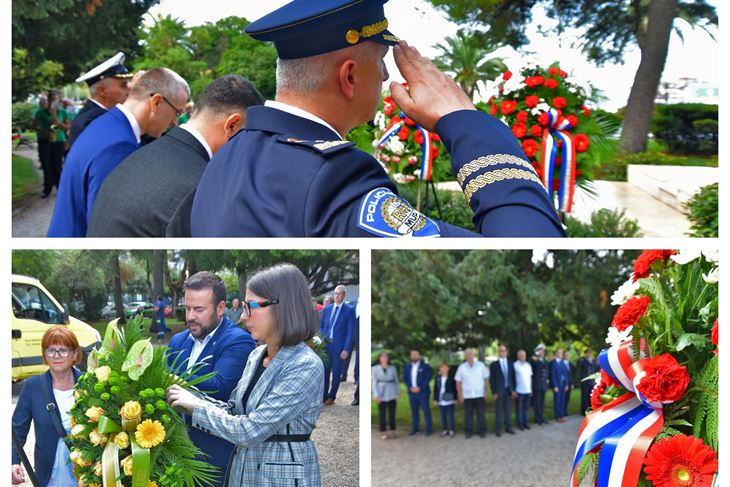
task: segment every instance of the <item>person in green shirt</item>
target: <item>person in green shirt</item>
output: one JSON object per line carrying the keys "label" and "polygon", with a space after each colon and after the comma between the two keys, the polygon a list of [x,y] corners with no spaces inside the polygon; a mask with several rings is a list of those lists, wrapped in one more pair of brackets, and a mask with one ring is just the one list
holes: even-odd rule
{"label": "person in green shirt", "polygon": [[52,119],[49,108],[48,98],[43,94],[39,96],[38,106],[33,113],[32,129],[36,132],[37,136],[38,158],[44,174],[43,192],[40,198],[45,198],[50,194],[52,187],[52,179],[50,179],[50,165],[52,145],[50,140],[51,132]]}
{"label": "person in green shirt", "polygon": [[62,105],[57,93],[50,92],[45,107],[41,104],[34,117],[34,127],[37,131],[39,144],[39,155],[44,174],[44,188],[41,197],[45,198],[49,196],[54,186],[58,188],[65,150],[68,139],[67,132],[70,128],[71,120],[69,115]]}

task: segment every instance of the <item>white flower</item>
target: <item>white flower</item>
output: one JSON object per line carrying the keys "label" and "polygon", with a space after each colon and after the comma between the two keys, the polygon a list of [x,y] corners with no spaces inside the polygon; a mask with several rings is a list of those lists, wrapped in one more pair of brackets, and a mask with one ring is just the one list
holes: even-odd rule
{"label": "white flower", "polygon": [[386,117],[383,112],[378,111],[375,116],[374,119],[374,123],[380,130],[384,130],[387,126]]}
{"label": "white flower", "polygon": [[702,253],[706,259],[708,261],[716,263],[719,261],[719,249],[716,249],[712,250],[703,250]]}
{"label": "white flower", "polygon": [[619,332],[617,328],[613,327],[609,327],[607,337],[605,341],[612,347],[617,346],[627,341],[631,341],[631,332],[634,326],[632,325],[622,332]]}
{"label": "white flower", "polygon": [[421,173],[420,169],[416,169],[414,172],[414,177],[415,175],[418,179],[420,177]]}
{"label": "white flower", "polygon": [[312,339],[312,340],[314,344],[319,345],[322,343],[322,340],[319,335],[315,335]]}
{"label": "white flower", "polygon": [[719,268],[715,267],[707,274],[703,274],[703,278],[706,283],[710,284],[714,284],[718,283],[719,279]]}
{"label": "white flower", "polygon": [[545,101],[541,99],[541,103],[538,103],[535,108],[539,110],[541,112],[548,112],[551,108],[552,107],[548,104],[544,102]]}
{"label": "white flower", "polygon": [[695,250],[686,249],[682,250],[679,250],[677,254],[672,255],[670,258],[676,263],[681,265],[685,265],[699,258],[701,254],[701,250]]}
{"label": "white flower", "polygon": [[611,299],[611,305],[622,305],[628,301],[632,297],[633,297],[640,286],[640,282],[633,282],[632,278],[630,278],[625,282],[612,294]]}
{"label": "white flower", "polygon": [[404,151],[405,147],[403,143],[399,140],[397,136],[392,136],[385,144],[387,149],[391,152],[398,155],[402,155]]}
{"label": "white flower", "polygon": [[518,75],[514,74],[509,80],[507,80],[503,86],[504,90],[502,94],[505,95],[509,94],[513,92],[518,91],[522,88],[523,79]]}

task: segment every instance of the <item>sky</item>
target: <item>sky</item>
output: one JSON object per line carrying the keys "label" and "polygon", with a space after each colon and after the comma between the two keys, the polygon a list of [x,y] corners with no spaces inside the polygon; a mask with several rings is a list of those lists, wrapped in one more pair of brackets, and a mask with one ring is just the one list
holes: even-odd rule
{"label": "sky", "polygon": [[[527,61],[547,66],[556,61],[561,61],[561,67],[572,75],[588,81],[601,91],[607,99],[599,104],[602,109],[615,110],[625,105],[640,59],[638,48],[625,51],[623,65],[610,64],[598,67],[587,61],[579,49],[571,47],[575,38],[559,39],[555,36],[544,37],[539,34],[539,27],[549,27],[553,22],[541,12],[535,11],[532,24],[527,29],[530,43],[519,52],[511,48],[502,48],[493,54],[503,58],[510,69],[516,72]],[[390,26],[389,30],[419,49],[421,53],[429,57],[435,57],[439,52],[433,46],[456,33],[458,27],[424,0],[391,0],[384,6]],[[719,79],[719,44],[701,29],[693,29],[682,20],[674,22],[684,33],[684,43],[677,34],[672,34],[667,62],[664,70],[663,81],[675,81],[683,77],[695,78],[716,87]],[[170,15],[184,21],[190,27],[234,15],[253,21],[287,3],[290,0],[269,0],[265,2],[232,2],[228,0],[205,0],[203,9],[199,0],[163,0],[149,11],[148,22],[156,15]],[[390,53],[385,61],[392,80],[403,81]],[[489,97],[497,88],[486,87],[484,98]],[[709,3],[719,7],[719,0],[710,0]],[[717,28],[713,32],[717,39]]]}

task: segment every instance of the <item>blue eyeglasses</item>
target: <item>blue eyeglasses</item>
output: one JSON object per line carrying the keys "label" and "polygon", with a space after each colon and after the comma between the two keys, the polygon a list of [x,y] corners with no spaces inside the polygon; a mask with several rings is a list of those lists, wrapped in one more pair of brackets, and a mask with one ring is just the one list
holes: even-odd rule
{"label": "blue eyeglasses", "polygon": [[260,302],[254,301],[243,301],[243,305],[246,316],[251,316],[251,310],[257,308],[264,308],[279,303],[279,300],[268,300]]}

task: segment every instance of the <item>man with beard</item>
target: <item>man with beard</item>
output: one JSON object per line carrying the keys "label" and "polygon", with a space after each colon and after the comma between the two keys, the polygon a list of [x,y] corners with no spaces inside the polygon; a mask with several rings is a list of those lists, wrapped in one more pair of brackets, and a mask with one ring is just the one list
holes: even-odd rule
{"label": "man with beard", "polygon": [[[203,271],[192,276],[184,283],[187,331],[181,332],[172,337],[168,354],[168,364],[177,375],[194,367],[198,368],[192,378],[216,371],[215,376],[197,385],[200,390],[208,391],[209,396],[222,401],[227,401],[240,379],[249,355],[256,345],[249,333],[238,326],[225,316],[227,291],[225,285],[219,276],[211,272]],[[234,448],[233,444],[195,428],[190,428],[189,435],[194,444],[208,455],[204,460],[222,469],[215,485],[222,486],[229,458]],[[186,421],[190,424],[190,417],[186,417]]]}

